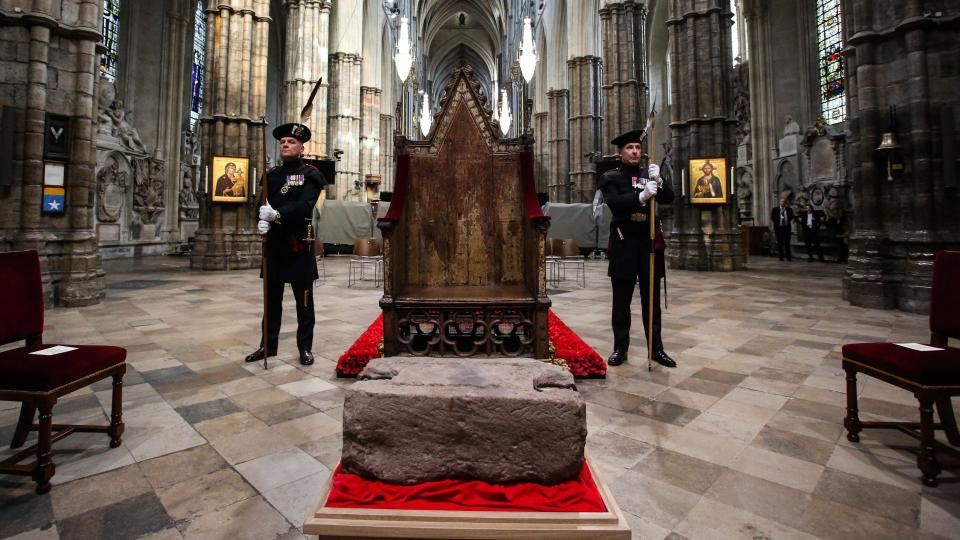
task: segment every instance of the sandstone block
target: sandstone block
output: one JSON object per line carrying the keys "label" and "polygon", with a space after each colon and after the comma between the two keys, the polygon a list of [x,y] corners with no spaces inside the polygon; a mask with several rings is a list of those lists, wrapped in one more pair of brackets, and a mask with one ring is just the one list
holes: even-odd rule
{"label": "sandstone block", "polygon": [[347,388],[344,404],[342,464],[346,471],[391,483],[408,485],[438,479],[478,479],[493,483],[529,481],[552,485],[575,477],[582,467],[586,434],[585,403],[575,387],[572,375],[561,368],[530,359],[393,358],[371,360],[358,382]]}

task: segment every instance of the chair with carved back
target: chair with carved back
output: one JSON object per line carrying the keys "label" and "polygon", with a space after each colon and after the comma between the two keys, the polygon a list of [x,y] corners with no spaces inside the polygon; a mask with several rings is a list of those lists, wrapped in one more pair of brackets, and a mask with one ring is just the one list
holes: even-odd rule
{"label": "chair with carved back", "polygon": [[[941,467],[936,455],[937,448],[960,456],[956,449],[935,440],[934,431],[942,428],[950,445],[954,447],[960,446],[960,437],[950,397],[960,395],[960,348],[949,347],[948,340],[960,338],[960,262],[960,252],[942,251],[936,254],[933,270],[929,322],[931,336],[929,350],[920,350],[893,343],[861,343],[844,345],[842,349],[842,366],[846,373],[847,391],[847,415],[844,421],[848,440],[859,443],[859,432],[865,428],[897,429],[921,441],[917,462],[925,485],[936,486]],[[920,422],[863,421],[859,418],[856,375],[862,373],[912,392],[919,401]],[[935,404],[941,423],[935,423],[933,417]]]}
{"label": "chair with carved back", "polygon": [[[11,445],[14,449],[23,446],[31,429],[38,432],[37,443],[0,462],[0,473],[31,476],[37,483],[37,494],[50,491],[50,479],[54,476],[55,466],[51,458],[51,444],[75,432],[108,433],[111,448],[119,447],[124,429],[122,418],[122,378],[126,370],[126,350],[116,346],[82,345],[63,346],[65,352],[47,355],[56,344],[43,343],[44,307],[39,258],[36,251],[0,253],[0,298],[3,302],[0,311],[0,345],[24,341],[25,345],[0,352],[0,401],[21,401],[21,412]],[[52,418],[53,409],[59,398],[108,377],[112,377],[112,399],[110,425],[88,425],[54,424]],[[18,464],[36,453],[36,462],[28,465]],[[32,423],[38,411],[38,423]]]}
{"label": "chair with carved back", "polygon": [[526,136],[515,139],[501,139],[471,67],[463,67],[453,72],[445,87],[445,98],[425,141],[411,141],[398,135],[396,180],[389,212],[378,221],[384,240],[384,294],[381,300],[384,325],[384,355],[389,356],[402,352],[417,355],[479,355],[548,357],[547,313],[551,302],[546,294],[545,244],[549,218],[542,214],[537,198],[533,174],[532,139]]}

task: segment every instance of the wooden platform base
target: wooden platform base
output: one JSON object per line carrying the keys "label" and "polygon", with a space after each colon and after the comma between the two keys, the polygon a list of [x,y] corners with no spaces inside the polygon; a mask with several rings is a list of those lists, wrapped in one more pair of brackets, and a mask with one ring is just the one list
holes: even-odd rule
{"label": "wooden platform base", "polygon": [[362,539],[385,538],[422,539],[468,539],[487,540],[508,538],[515,540],[630,540],[630,529],[609,490],[587,457],[588,466],[606,507],[606,512],[551,512],[423,511],[343,508],[326,508],[325,504],[331,487],[329,478],[324,488],[317,505],[304,523],[303,532],[307,535],[316,535],[320,538],[341,538]]}

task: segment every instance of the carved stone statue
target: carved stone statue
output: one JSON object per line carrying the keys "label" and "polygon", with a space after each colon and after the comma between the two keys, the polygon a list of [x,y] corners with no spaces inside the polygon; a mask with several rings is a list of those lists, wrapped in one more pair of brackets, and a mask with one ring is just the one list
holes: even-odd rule
{"label": "carved stone statue", "polygon": [[186,220],[195,220],[199,219],[199,205],[196,192],[193,187],[193,183],[190,171],[184,171],[181,189],[179,193],[179,204],[180,218]]}
{"label": "carved stone statue", "polygon": [[[186,157],[191,157],[199,153],[198,141],[196,131],[192,129],[186,129],[183,133],[183,141],[182,154]],[[186,161],[190,163],[191,159]]]}
{"label": "carved stone statue", "polygon": [[753,178],[751,174],[745,171],[741,175],[737,184],[737,202],[741,217],[750,216],[752,211],[753,183]]}
{"label": "carved stone statue", "polygon": [[132,114],[124,109],[122,100],[116,100],[110,110],[110,114],[114,121],[117,136],[125,146],[136,152],[146,154],[146,149],[136,129],[132,124]]}
{"label": "carved stone statue", "polygon": [[748,64],[742,63],[737,65],[735,69],[734,88],[734,114],[737,121],[736,133],[737,145],[749,144],[750,140],[751,128],[750,102]]}
{"label": "carved stone statue", "polygon": [[145,146],[137,130],[133,125],[132,113],[124,108],[122,100],[116,98],[116,89],[113,84],[105,79],[101,79],[98,100],[98,134],[103,138],[119,139],[120,145],[134,153],[141,154],[147,154]]}
{"label": "carved stone statue", "polygon": [[785,126],[783,132],[784,136],[796,135],[800,135],[801,130],[799,124],[795,121],[791,115],[786,115],[784,118],[785,122]]}
{"label": "carved stone statue", "polygon": [[672,143],[668,140],[662,144],[663,152],[660,167],[661,169],[660,174],[664,182],[671,183],[673,178]]}

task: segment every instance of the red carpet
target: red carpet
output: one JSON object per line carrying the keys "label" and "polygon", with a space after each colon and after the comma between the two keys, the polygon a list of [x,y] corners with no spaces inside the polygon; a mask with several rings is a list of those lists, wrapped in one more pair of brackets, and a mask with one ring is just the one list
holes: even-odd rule
{"label": "red carpet", "polygon": [[[549,341],[555,349],[554,357],[565,361],[576,378],[603,378],[606,372],[606,365],[601,357],[550,310],[548,318]],[[381,314],[368,328],[339,358],[336,369],[339,377],[350,377],[358,375],[370,359],[382,356],[377,346],[383,341],[383,326]]]}
{"label": "red carpet", "polygon": [[325,506],[335,508],[365,508],[411,510],[426,510],[540,512],[605,512],[606,508],[585,461],[579,476],[572,480],[551,486],[527,482],[505,485],[476,481],[446,480],[427,482],[411,486],[405,486],[364,479],[359,476],[343,472],[339,464],[332,477],[332,487]]}

